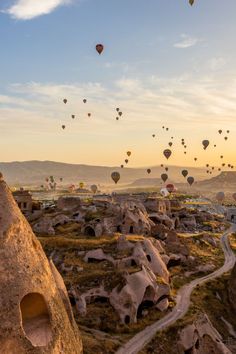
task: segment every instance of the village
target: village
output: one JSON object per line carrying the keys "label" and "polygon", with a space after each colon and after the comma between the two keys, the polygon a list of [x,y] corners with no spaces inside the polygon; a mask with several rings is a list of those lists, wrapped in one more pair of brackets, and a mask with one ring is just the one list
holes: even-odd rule
{"label": "village", "polygon": [[[165,198],[155,193],[92,195],[85,198],[79,195],[70,195],[62,196],[50,203],[35,201],[29,191],[23,189],[12,193],[19,207],[28,220],[34,232],[41,243],[48,259],[54,263],[64,280],[77,324],[81,327],[82,334],[89,338],[91,346],[86,349],[87,354],[102,345],[104,354],[115,352],[125,339],[127,330],[132,334],[144,328],[147,324],[162,318],[172,310],[176,303],[176,295],[181,286],[200,276],[210,274],[222,264],[223,256],[220,246],[220,236],[229,226],[235,211],[235,207],[227,208],[223,206],[205,203],[197,198],[175,194]],[[183,334],[178,345],[188,349]],[[211,327],[210,320],[204,316],[204,328]],[[104,334],[107,338],[104,345]]]}

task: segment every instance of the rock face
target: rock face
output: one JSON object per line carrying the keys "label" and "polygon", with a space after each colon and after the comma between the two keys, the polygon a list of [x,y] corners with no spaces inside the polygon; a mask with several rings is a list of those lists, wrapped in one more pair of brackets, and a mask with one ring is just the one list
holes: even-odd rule
{"label": "rock face", "polygon": [[4,181],[0,179],[0,303],[0,354],[78,354],[82,353],[82,345],[80,335],[74,319],[64,283],[54,265],[49,263],[39,243],[15,202],[9,189]]}
{"label": "rock face", "polygon": [[232,352],[223,344],[221,335],[217,331],[213,326],[210,321],[206,314],[202,314],[193,324],[187,326],[181,331],[179,335],[180,339],[178,343],[179,353],[183,354],[187,353],[196,354],[232,354]]}
{"label": "rock face", "polygon": [[236,295],[236,265],[235,265],[232,271],[229,283],[229,298],[231,303],[233,307],[235,312],[236,312],[236,305],[235,301]]}

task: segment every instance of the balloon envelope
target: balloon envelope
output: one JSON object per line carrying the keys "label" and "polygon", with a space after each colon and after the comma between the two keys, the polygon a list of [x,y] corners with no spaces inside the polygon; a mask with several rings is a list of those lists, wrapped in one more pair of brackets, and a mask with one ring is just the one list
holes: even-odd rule
{"label": "balloon envelope", "polygon": [[191,176],[187,178],[187,181],[190,186],[194,183],[194,177],[191,177]]}
{"label": "balloon envelope", "polygon": [[168,177],[168,175],[166,174],[162,174],[161,177],[162,181],[165,182],[167,181]]}
{"label": "balloon envelope", "polygon": [[166,151],[165,149],[163,153],[166,158],[169,159],[169,157],[170,157],[172,153],[170,149],[166,149]]}
{"label": "balloon envelope", "polygon": [[96,47],[96,51],[97,51],[99,55],[103,52],[104,48],[103,44],[97,44]]}
{"label": "balloon envelope", "polygon": [[112,172],[111,177],[113,181],[117,184],[120,179],[120,173],[118,172]]}

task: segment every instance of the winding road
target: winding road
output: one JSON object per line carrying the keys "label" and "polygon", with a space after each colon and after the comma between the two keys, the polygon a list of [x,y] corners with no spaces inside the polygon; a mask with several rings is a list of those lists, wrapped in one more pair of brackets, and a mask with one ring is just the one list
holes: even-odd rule
{"label": "winding road", "polygon": [[191,294],[195,288],[199,285],[203,284],[218,277],[231,270],[234,266],[236,258],[231,248],[228,237],[232,232],[236,231],[236,225],[232,225],[222,236],[220,240],[222,249],[224,253],[225,259],[224,265],[220,268],[214,272],[203,277],[194,280],[188,284],[182,287],[179,291],[176,298],[176,305],[172,311],[167,315],[160,320],[147,327],[143,330],[138,333],[127,342],[123,346],[119,348],[116,354],[135,354],[142,350],[153,338],[158,331],[163,330],[167,328],[178,320],[182,318],[187,312],[190,306],[191,299]]}

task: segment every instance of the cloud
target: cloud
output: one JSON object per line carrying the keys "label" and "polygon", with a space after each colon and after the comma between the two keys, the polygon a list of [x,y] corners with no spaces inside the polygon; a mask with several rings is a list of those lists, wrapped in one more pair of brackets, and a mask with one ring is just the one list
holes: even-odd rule
{"label": "cloud", "polygon": [[173,47],[177,48],[184,49],[195,46],[195,45],[201,41],[200,39],[186,35],[187,34],[182,34],[181,36],[181,40],[173,45],[175,46]]}
{"label": "cloud", "polygon": [[20,20],[29,20],[39,16],[48,14],[55,10],[56,8],[60,6],[67,5],[72,1],[70,0],[17,0],[13,5],[6,10],[4,12],[9,14],[12,18]]}

